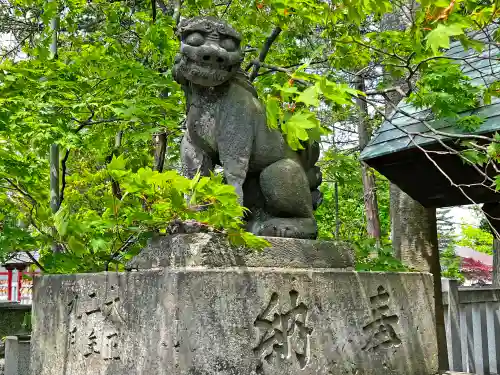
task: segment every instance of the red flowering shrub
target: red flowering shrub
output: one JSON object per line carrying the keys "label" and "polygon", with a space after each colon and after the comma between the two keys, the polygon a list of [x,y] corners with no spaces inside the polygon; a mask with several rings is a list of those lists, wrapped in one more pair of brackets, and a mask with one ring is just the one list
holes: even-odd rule
{"label": "red flowering shrub", "polygon": [[463,257],[461,264],[461,271],[465,278],[470,280],[482,282],[491,282],[492,278],[492,265],[487,265],[477,260],[471,258],[467,258]]}

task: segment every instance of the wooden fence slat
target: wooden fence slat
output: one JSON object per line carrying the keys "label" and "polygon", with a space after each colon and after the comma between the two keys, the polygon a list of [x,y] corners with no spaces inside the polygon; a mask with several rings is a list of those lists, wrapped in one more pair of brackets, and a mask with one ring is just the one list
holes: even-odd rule
{"label": "wooden fence slat", "polygon": [[496,331],[495,326],[495,322],[496,316],[495,311],[499,306],[495,303],[486,303],[486,322],[487,338],[487,342],[489,365],[489,374],[497,374],[498,372],[497,354],[496,341],[495,337],[498,332]]}
{"label": "wooden fence slat", "polygon": [[449,367],[450,372],[459,372],[481,375],[500,375],[500,288],[491,286],[479,287],[460,287],[455,280],[442,279],[443,301],[445,308],[445,320]]}
{"label": "wooden fence slat", "polygon": [[460,310],[459,297],[458,280],[443,279],[443,290],[447,291],[447,310],[445,311],[446,325],[446,336],[448,350],[448,354],[450,370],[460,372],[464,371],[462,359],[462,348],[460,334]]}
{"label": "wooden fence slat", "polygon": [[475,370],[475,374],[484,375],[483,351],[481,329],[481,318],[480,305],[475,303],[472,307],[472,320],[473,340],[474,360]]}
{"label": "wooden fence slat", "polygon": [[468,352],[469,354],[468,326],[466,316],[466,306],[460,306],[460,337],[462,353],[462,366],[464,372],[471,372],[471,368],[469,365],[469,357]]}
{"label": "wooden fence slat", "polygon": [[479,305],[481,325],[481,335],[482,351],[483,373],[487,375],[490,374],[489,358],[490,356],[488,346],[487,322],[487,303],[481,303]]}

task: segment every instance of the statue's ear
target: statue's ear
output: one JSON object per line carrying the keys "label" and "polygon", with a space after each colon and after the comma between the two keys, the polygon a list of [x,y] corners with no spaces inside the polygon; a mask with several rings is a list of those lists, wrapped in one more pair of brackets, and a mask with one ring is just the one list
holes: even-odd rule
{"label": "statue's ear", "polygon": [[186,26],[189,22],[189,19],[186,19],[181,16],[180,15],[178,24],[174,27],[174,32],[178,39],[181,40],[182,38],[182,34]]}
{"label": "statue's ear", "polygon": [[186,85],[189,83],[181,73],[179,68],[182,63],[182,55],[178,53],[175,57],[174,62],[174,64],[172,70],[172,74],[175,81],[182,85]]}

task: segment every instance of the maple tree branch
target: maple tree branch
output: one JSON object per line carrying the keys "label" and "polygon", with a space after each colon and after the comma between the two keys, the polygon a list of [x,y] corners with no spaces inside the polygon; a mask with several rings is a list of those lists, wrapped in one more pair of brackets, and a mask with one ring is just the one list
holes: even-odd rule
{"label": "maple tree branch", "polygon": [[[304,63],[299,63],[287,66],[281,67],[271,65],[258,62],[258,60],[254,60],[250,63],[250,67],[251,66],[255,64],[260,64],[260,66],[269,69],[266,71],[258,74],[258,76],[262,76],[270,73],[278,71],[291,75],[293,72],[289,69],[301,66]],[[310,62],[308,65],[315,65],[322,64],[328,62],[328,58],[323,60]]]}
{"label": "maple tree branch", "polygon": [[[59,209],[64,199],[64,195],[67,184],[66,180],[67,164],[70,152],[70,149],[67,149],[64,157],[61,162],[61,170],[62,174],[61,179],[62,184],[61,189],[58,205],[58,209]],[[91,115],[86,121],[80,121],[74,118],[72,120],[80,124],[75,130],[75,134],[79,133],[83,129],[88,126],[104,123],[107,123],[119,121],[122,119],[116,118],[92,121],[94,115],[93,111]]]}
{"label": "maple tree branch", "polygon": [[109,271],[109,266],[112,261],[116,260],[119,255],[129,247],[135,243],[138,239],[141,233],[137,233],[139,234],[131,234],[118,249],[111,254],[105,265],[105,271]]}
{"label": "maple tree branch", "polygon": [[75,133],[78,133],[86,127],[98,124],[115,122],[120,121],[122,121],[122,119],[118,118],[105,119],[101,120],[97,120],[93,121],[89,119],[90,120],[82,121],[78,120],[74,117],[72,120],[80,124],[75,130]]}
{"label": "maple tree branch", "polygon": [[21,204],[25,205],[28,210],[30,211],[29,220],[31,225],[41,233],[53,239],[54,237],[40,229],[33,219],[33,211],[34,209],[35,211],[38,206],[38,202],[27,192],[15,183],[10,179],[6,177],[3,178],[17,191],[23,196],[28,198],[31,203],[31,207],[29,207],[26,203],[26,202],[21,201]]}
{"label": "maple tree branch", "polygon": [[[260,62],[261,61],[255,60],[252,63],[254,67],[262,67],[268,69],[268,70],[262,73],[258,74],[259,75],[263,75],[274,72],[281,72],[286,74],[290,77],[293,73],[292,71],[286,68],[282,67],[275,66]],[[310,85],[309,83],[303,80],[295,78],[293,78],[294,81],[301,84],[308,86]]]}
{"label": "maple tree branch", "polygon": [[232,4],[233,0],[230,0],[226,5],[226,7],[224,11],[221,16],[222,19],[226,14],[229,8]]}
{"label": "maple tree branch", "polygon": [[278,37],[282,30],[280,26],[276,26],[266,40],[262,48],[258,58],[259,65],[251,63],[250,67],[247,67],[247,72],[253,65],[253,69],[250,75],[250,82],[252,82],[257,76],[261,65],[260,64],[264,63],[266,57],[271,47],[274,42]]}
{"label": "maple tree branch", "polygon": [[280,72],[284,73],[290,76],[293,72],[288,69],[284,67],[280,67],[268,64],[263,63],[257,60],[253,60],[252,63],[253,66],[257,66],[262,67],[268,69],[268,71],[259,74],[257,75],[262,75],[267,74],[271,72]]}
{"label": "maple tree branch", "polygon": [[392,57],[397,59],[405,63],[406,65],[407,61],[407,60],[400,56],[394,53],[390,53],[382,50],[373,46],[368,45],[364,43],[353,38],[352,40],[348,41],[336,40],[332,40],[332,41],[343,44],[355,43],[364,47],[368,49],[370,49],[383,55]]}
{"label": "maple tree branch", "polygon": [[[469,187],[470,185],[457,184],[452,179],[439,165],[430,155],[432,153],[438,153],[455,154],[463,158],[458,151],[453,149],[444,143],[442,139],[435,134],[426,134],[419,132],[411,132],[404,128],[394,123],[390,117],[389,117],[375,105],[374,105],[368,100],[363,97],[360,99],[365,101],[383,118],[396,128],[408,136],[412,144],[421,151],[423,152],[426,157],[448,181],[450,185],[456,187],[471,204],[478,204],[464,191],[463,187]],[[433,139],[452,152],[438,152],[427,150],[414,140],[416,136]],[[395,104],[388,100],[387,102],[398,112],[405,114],[405,111],[400,110]],[[424,121],[418,119],[420,122],[425,123],[428,128],[430,125]],[[456,134],[449,134],[450,137],[457,136],[461,136]],[[481,171],[479,171],[483,176],[487,177],[485,173]],[[487,187],[484,183],[487,179],[480,185]],[[433,130],[437,133],[443,133],[437,131]]]}
{"label": "maple tree branch", "polygon": [[28,198],[31,202],[33,206],[37,206],[38,204],[36,200],[27,192],[20,187],[9,178],[5,177],[4,178],[13,188],[24,196]]}
{"label": "maple tree branch", "polygon": [[17,53],[19,49],[24,43],[27,40],[31,38],[34,34],[32,33],[33,34],[29,34],[24,38],[21,41],[17,42],[15,46],[1,55],[1,59],[2,61],[9,57],[13,52]]}
{"label": "maple tree branch", "polygon": [[408,93],[404,92],[404,90],[399,86],[396,86],[381,90],[370,90],[364,91],[366,95],[370,96],[375,95],[383,95],[392,92],[397,92],[404,97],[406,97]]}
{"label": "maple tree branch", "polygon": [[[459,152],[448,145],[438,136],[444,136],[450,138],[459,138],[465,139],[474,137],[478,137],[482,140],[490,142],[498,142],[493,139],[484,136],[466,135],[448,133],[439,131],[432,127],[428,122],[408,113],[408,112],[402,110],[393,103],[385,96],[386,100],[396,113],[400,113],[407,117],[414,119],[424,124],[433,135],[423,134],[419,132],[415,133],[408,132],[406,129],[404,130],[393,123],[391,118],[390,123],[398,129],[404,132],[408,135],[412,134],[426,138],[432,139],[436,141],[448,151],[448,153],[457,155],[466,162],[470,161],[462,156]],[[479,185],[483,186],[492,191],[496,192],[496,190],[487,185],[483,185],[488,181],[492,183],[494,182],[485,172],[481,171],[475,163],[471,163],[472,167],[481,175],[485,178]],[[475,184],[464,184],[459,185],[469,187],[477,185]],[[432,153],[440,153],[435,151]]]}
{"label": "maple tree branch", "polygon": [[66,149],[65,155],[61,162],[61,171],[62,177],[61,175],[62,182],[61,180],[62,183],[59,201],[58,204],[58,209],[59,209],[64,199],[64,194],[67,183],[66,182],[67,162],[70,153],[70,149]]}
{"label": "maple tree branch", "polygon": [[[460,134],[443,132],[435,129],[427,121],[423,120],[412,114],[398,107],[393,103],[389,99],[388,102],[393,110],[402,114],[407,117],[418,121],[425,125],[428,129],[430,131],[436,135],[448,137],[452,138],[467,139],[474,139],[483,140],[489,142],[498,142],[491,138],[484,136],[472,134]],[[423,136],[423,134],[419,134]],[[397,125],[392,124],[395,126]]]}
{"label": "maple tree branch", "polygon": [[30,259],[41,271],[45,271],[45,269],[31,253],[32,252],[26,251],[25,252],[26,254]]}
{"label": "maple tree branch", "polygon": [[163,0],[156,0],[157,2],[157,4],[161,10],[162,10],[163,14],[168,14],[168,9],[165,4]]}

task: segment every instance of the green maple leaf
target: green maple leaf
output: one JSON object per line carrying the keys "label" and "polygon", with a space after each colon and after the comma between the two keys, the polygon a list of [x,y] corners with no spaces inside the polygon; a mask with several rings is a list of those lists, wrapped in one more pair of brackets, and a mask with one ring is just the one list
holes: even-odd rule
{"label": "green maple leaf", "polygon": [[296,98],[296,102],[301,102],[307,105],[308,106],[315,106],[315,107],[319,105],[318,90],[319,89],[315,86],[311,86],[305,90]]}
{"label": "green maple leaf", "polygon": [[85,245],[78,239],[75,237],[70,237],[68,243],[70,249],[74,252],[78,254],[82,254],[85,253],[86,249]]}
{"label": "green maple leaf", "polygon": [[436,29],[432,30],[427,36],[427,48],[431,48],[434,53],[438,52],[439,48],[450,48],[450,37],[453,36],[464,35],[464,30],[465,25],[456,23],[448,25],[439,24]]}
{"label": "green maple leaf", "polygon": [[111,162],[108,165],[108,169],[111,170],[125,170],[126,162],[126,161],[123,154],[122,154],[117,157],[114,155]]}
{"label": "green maple leaf", "polygon": [[287,123],[289,128],[291,127],[295,128],[310,129],[316,128],[318,125],[318,123],[313,114],[309,112],[302,111],[295,114],[289,119]]}
{"label": "green maple leaf", "polygon": [[266,113],[268,125],[271,129],[277,129],[278,127],[278,121],[281,117],[280,104],[279,99],[275,98],[277,97],[268,96],[266,104]]}
{"label": "green maple leaf", "polygon": [[282,131],[286,134],[288,143],[291,148],[295,150],[303,148],[299,141],[307,141],[309,138],[308,129],[313,129],[318,127],[318,123],[313,114],[309,112],[302,111],[297,113],[296,113],[287,121],[282,125]]}

